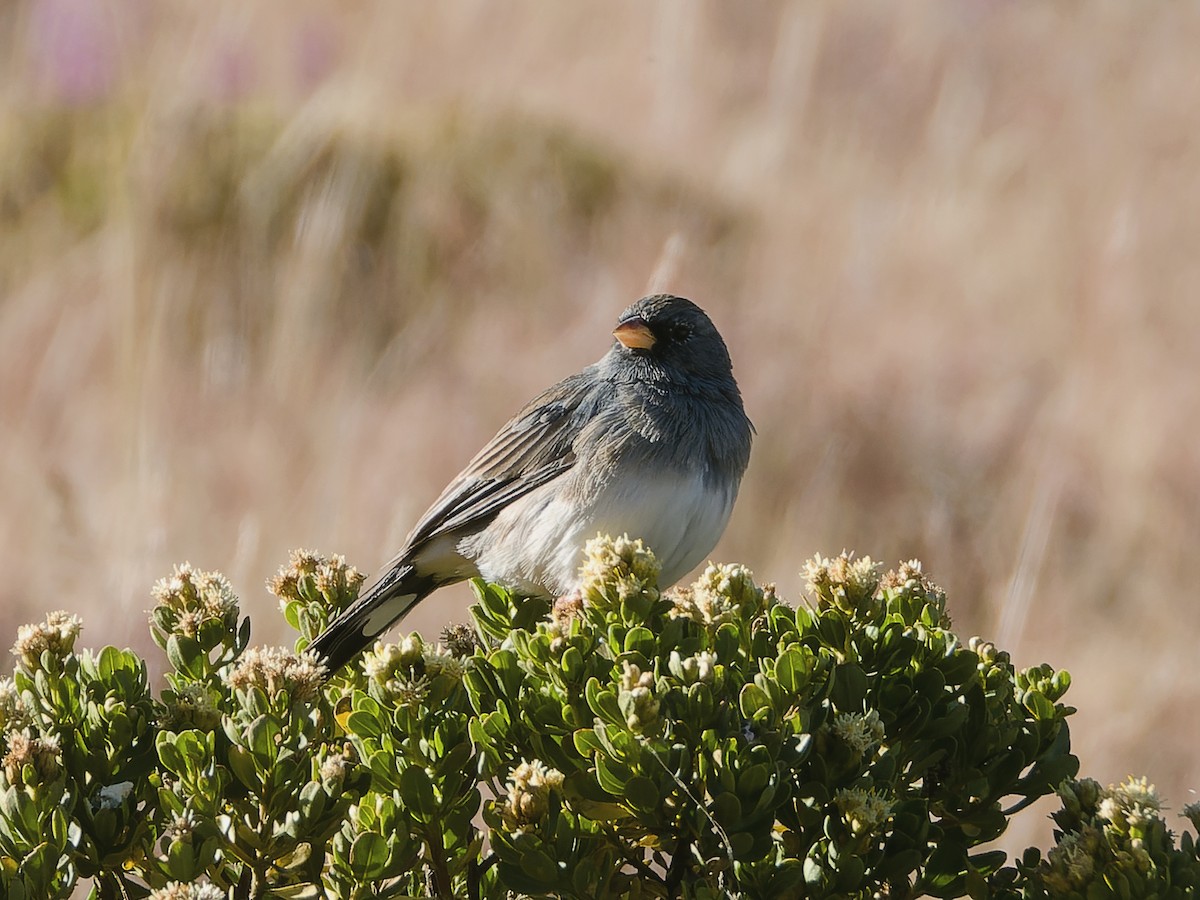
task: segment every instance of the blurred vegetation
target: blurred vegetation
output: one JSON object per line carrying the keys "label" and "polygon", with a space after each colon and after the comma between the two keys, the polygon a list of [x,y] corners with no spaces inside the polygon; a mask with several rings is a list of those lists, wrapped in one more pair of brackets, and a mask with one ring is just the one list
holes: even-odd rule
{"label": "blurred vegetation", "polygon": [[476,301],[478,285],[534,283],[558,260],[575,256],[611,222],[682,216],[702,243],[719,246],[728,261],[738,260],[750,223],[723,204],[677,178],[639,166],[559,125],[527,117],[469,118],[453,109],[395,122],[369,123],[321,115],[289,121],[257,105],[193,105],[147,123],[120,102],[81,112],[54,106],[27,109],[4,134],[9,140],[0,169],[0,210],[5,251],[0,258],[0,280],[16,284],[45,262],[36,255],[63,240],[78,240],[112,217],[129,216],[167,284],[149,283],[138,299],[137,320],[153,324],[169,344],[168,352],[198,358],[215,343],[232,340],[243,365],[263,366],[278,347],[336,332],[342,349],[369,371],[414,318],[453,320]]}

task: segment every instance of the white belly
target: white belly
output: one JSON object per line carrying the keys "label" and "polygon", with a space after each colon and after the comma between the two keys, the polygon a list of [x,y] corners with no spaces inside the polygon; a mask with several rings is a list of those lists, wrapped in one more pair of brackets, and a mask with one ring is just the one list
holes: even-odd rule
{"label": "white belly", "polygon": [[529,592],[565,595],[576,585],[584,544],[598,534],[642,538],[661,563],[660,587],[667,588],[706,558],[724,531],[733,506],[735,490],[715,490],[705,484],[702,476],[683,473],[659,474],[635,485],[625,478],[602,488],[583,509],[567,509],[568,502],[558,498],[561,486],[546,484],[507,508],[480,534],[467,539],[459,546],[464,555],[474,559],[483,578]]}

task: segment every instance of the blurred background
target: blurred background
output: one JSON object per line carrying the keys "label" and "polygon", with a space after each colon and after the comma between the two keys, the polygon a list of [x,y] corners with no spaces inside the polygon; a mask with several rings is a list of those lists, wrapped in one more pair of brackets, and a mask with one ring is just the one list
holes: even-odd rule
{"label": "blurred background", "polygon": [[[1047,661],[1074,674],[1072,735],[1085,772],[1106,783],[1145,772],[1178,811],[1200,788],[1197,639],[1200,628],[1200,252],[1200,8],[1175,5],[1019,5],[991,2],[808,4],[703,1],[425,4],[281,2],[203,5],[137,0],[10,0],[0,8],[0,635],[60,607],[85,618],[84,643],[129,645],[157,660],[144,625],[151,584],[182,560],[229,575],[261,642],[291,641],[263,584],[295,546],[342,553],[367,573],[387,559],[440,488],[527,398],[603,354],[617,313],[650,288],[684,294],[707,308],[728,341],[758,439],[737,510],[715,557],[743,562],[797,602],[804,559],[849,548],[889,564],[915,555],[948,592],[957,630],[1008,647],[1019,666]],[[465,614],[467,589],[441,591],[407,621],[429,635]],[[1050,840],[1046,803],[1025,814],[1006,840],[1013,848]]]}

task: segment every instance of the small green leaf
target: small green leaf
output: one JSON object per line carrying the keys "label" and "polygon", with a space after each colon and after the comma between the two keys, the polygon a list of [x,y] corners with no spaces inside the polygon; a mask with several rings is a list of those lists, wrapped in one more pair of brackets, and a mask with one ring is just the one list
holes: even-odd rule
{"label": "small green leaf", "polygon": [[566,649],[563,653],[560,662],[561,668],[565,678],[570,682],[576,682],[583,672],[584,666],[583,654],[575,647],[571,646]]}

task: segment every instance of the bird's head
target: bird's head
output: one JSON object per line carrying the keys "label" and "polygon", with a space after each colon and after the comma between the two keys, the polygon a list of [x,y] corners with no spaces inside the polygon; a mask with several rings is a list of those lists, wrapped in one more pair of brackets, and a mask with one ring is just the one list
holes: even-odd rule
{"label": "bird's head", "polygon": [[619,359],[638,369],[659,371],[663,374],[722,379],[731,377],[732,368],[728,351],[718,331],[703,310],[689,300],[671,295],[659,294],[641,298],[623,312],[613,333],[616,340],[611,352]]}

